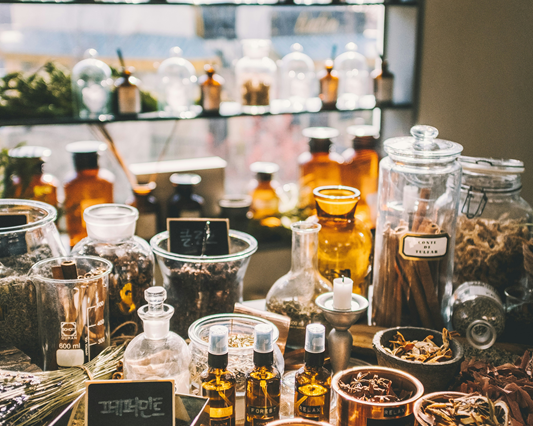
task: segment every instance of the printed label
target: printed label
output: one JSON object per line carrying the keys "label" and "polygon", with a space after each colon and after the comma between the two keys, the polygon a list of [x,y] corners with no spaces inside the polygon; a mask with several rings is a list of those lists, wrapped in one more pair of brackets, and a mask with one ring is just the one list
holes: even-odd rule
{"label": "printed label", "polygon": [[279,411],[279,406],[263,407],[259,407],[249,406],[248,409],[248,414],[252,416],[268,416],[270,417],[277,416]]}
{"label": "printed label", "polygon": [[[403,417],[398,418],[380,419],[375,419],[367,418],[367,426],[413,426],[415,420],[412,412],[410,415]],[[399,406],[395,408],[400,408]],[[405,408],[404,411],[405,413]]]}
{"label": "printed label", "polygon": [[61,322],[61,339],[72,340],[76,338],[77,336],[76,322]]}
{"label": "printed label", "polygon": [[216,111],[219,109],[221,100],[221,91],[220,86],[202,86],[203,102],[203,109],[206,111]]}
{"label": "printed label", "polygon": [[[310,406],[301,404],[298,408],[299,413],[305,416],[305,418],[312,420],[317,420],[318,422],[319,417],[317,417],[321,414],[322,410],[322,406]],[[316,415],[316,417],[314,416],[312,415]]]}
{"label": "printed label", "polygon": [[135,86],[129,86],[127,87],[118,87],[118,108],[120,114],[136,114],[141,112],[141,100],[139,88]]}
{"label": "printed label", "polygon": [[218,408],[210,407],[210,416],[212,420],[215,419],[221,419],[216,421],[226,421],[222,419],[233,415],[233,406],[230,406],[226,407]]}
{"label": "printed label", "polygon": [[409,260],[437,260],[447,255],[449,240],[449,235],[445,233],[440,234],[405,234],[400,241],[400,253],[403,258]]}

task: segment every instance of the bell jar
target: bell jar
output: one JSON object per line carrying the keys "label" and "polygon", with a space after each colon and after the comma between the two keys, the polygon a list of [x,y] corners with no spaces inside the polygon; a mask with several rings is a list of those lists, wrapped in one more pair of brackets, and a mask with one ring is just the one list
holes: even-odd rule
{"label": "bell jar", "polygon": [[337,108],[343,110],[355,109],[361,105],[362,98],[371,94],[371,90],[372,85],[365,57],[361,54],[357,52],[357,44],[350,42],[345,47],[346,51],[337,57],[334,62],[334,67],[337,71],[339,79],[339,83]]}
{"label": "bell jar", "polygon": [[281,62],[281,98],[290,102],[290,110],[296,112],[306,110],[306,104],[311,97],[316,96],[316,87],[314,63],[310,57],[303,53],[303,47],[298,43],[291,45],[291,53],[284,56]]}

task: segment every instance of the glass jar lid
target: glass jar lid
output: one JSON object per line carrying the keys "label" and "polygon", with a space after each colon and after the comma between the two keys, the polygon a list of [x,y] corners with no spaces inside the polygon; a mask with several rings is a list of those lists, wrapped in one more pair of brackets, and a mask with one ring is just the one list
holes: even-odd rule
{"label": "glass jar lid", "polygon": [[111,78],[112,74],[110,67],[101,60],[97,59],[98,53],[96,50],[91,48],[86,50],[84,54],[84,59],[76,64],[73,68],[72,73],[74,79],[84,79],[91,79],[97,81],[102,81]]}
{"label": "glass jar lid", "polygon": [[522,174],[525,170],[523,161],[512,159],[500,159],[464,156],[460,156],[459,161],[463,168],[463,173],[473,173],[489,175],[514,174]]}
{"label": "glass jar lid", "polygon": [[347,127],[346,131],[350,136],[357,137],[371,137],[378,138],[380,134],[379,128],[375,126],[367,125],[355,125]]}
{"label": "glass jar lid", "polygon": [[270,162],[255,162],[250,165],[250,170],[254,173],[259,174],[263,174],[272,175],[279,171],[279,167],[277,164]]}
{"label": "glass jar lid", "polygon": [[175,173],[170,176],[170,182],[174,185],[196,185],[200,183],[202,179],[200,175],[192,173]]}
{"label": "glass jar lid", "polygon": [[191,62],[182,57],[182,49],[176,46],[170,49],[170,57],[164,60],[160,65],[158,69],[158,74],[162,75],[173,76],[194,82],[196,81],[196,76],[194,67]]}
{"label": "glass jar lid", "polygon": [[22,146],[17,148],[11,149],[9,152],[9,157],[15,159],[39,159],[45,161],[51,154],[51,150],[47,148],[38,146]]}
{"label": "glass jar lid", "polygon": [[244,56],[246,57],[258,59],[263,57],[268,56],[270,49],[271,41],[267,39],[246,39],[242,40],[243,52]]}
{"label": "glass jar lid", "polygon": [[345,47],[346,51],[337,57],[334,62],[335,68],[339,71],[349,71],[353,72],[353,70],[366,70],[367,66],[365,57],[361,54],[357,52],[357,45],[352,42],[347,43]]}
{"label": "glass jar lid", "polygon": [[339,131],[337,129],[329,127],[309,127],[302,131],[303,136],[309,138],[309,139],[326,140],[337,137],[339,135]]}
{"label": "glass jar lid", "polygon": [[435,127],[424,125],[419,125],[411,127],[411,137],[400,137],[388,139],[384,143],[384,150],[394,159],[403,160],[413,163],[437,162],[441,161],[446,162],[451,161],[458,157],[463,150],[463,146],[457,143],[441,139],[437,139],[438,131]]}
{"label": "glass jar lid", "polygon": [[110,240],[108,241],[133,237],[137,220],[139,215],[137,209],[130,206],[119,204],[101,204],[92,206],[84,210],[83,214],[83,218],[86,223],[87,231],[89,237],[103,241]]}

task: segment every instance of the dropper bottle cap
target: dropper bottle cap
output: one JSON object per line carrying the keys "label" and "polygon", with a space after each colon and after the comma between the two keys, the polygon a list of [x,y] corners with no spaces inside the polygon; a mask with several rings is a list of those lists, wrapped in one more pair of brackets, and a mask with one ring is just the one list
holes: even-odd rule
{"label": "dropper bottle cap", "polygon": [[212,326],[209,330],[208,359],[208,365],[212,368],[226,368],[228,363],[228,328],[224,326]]}
{"label": "dropper bottle cap", "polygon": [[307,325],[306,329],[305,348],[305,355],[304,355],[306,367],[322,367],[324,363],[325,343],[325,327],[321,324],[315,323]]}
{"label": "dropper bottle cap", "polygon": [[152,340],[158,340],[166,338],[168,336],[170,328],[170,319],[174,312],[174,308],[172,306],[162,303],[166,300],[167,296],[166,290],[160,286],[154,286],[146,289],[145,292],[145,299],[148,304],[143,306],[138,309],[138,315],[143,321],[145,338]]}
{"label": "dropper bottle cap", "polygon": [[268,324],[257,324],[254,329],[254,366],[271,366],[273,363],[273,344],[274,346],[273,337],[273,327]]}

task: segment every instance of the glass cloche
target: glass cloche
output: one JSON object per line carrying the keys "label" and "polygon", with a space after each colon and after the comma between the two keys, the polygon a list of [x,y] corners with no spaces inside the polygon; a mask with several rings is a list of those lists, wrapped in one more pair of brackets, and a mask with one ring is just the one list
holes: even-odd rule
{"label": "glass cloche", "polygon": [[357,108],[360,104],[361,98],[371,94],[371,84],[370,77],[366,61],[364,56],[357,52],[357,45],[351,41],[345,46],[346,51],[337,57],[334,62],[334,67],[337,71],[339,78],[339,85],[337,107],[340,109],[352,109]]}
{"label": "glass cloche", "polygon": [[315,81],[315,75],[314,64],[311,58],[307,55],[303,53],[303,47],[298,43],[291,45],[291,53],[284,56],[281,62],[281,98],[289,100],[291,111],[301,111],[306,109],[306,103],[312,96],[316,96],[317,83]]}
{"label": "glass cloche", "polygon": [[162,62],[158,68],[159,84],[159,110],[167,113],[171,115],[178,115],[189,110],[190,106],[194,104],[197,78],[195,74],[194,66],[187,60],[182,57],[182,50],[178,47],[173,47],[170,51],[170,57]]}
{"label": "glass cloche", "polygon": [[88,49],[84,55],[84,59],[75,65],[72,71],[72,85],[75,114],[79,117],[85,119],[93,119],[103,114],[111,114],[111,98],[113,86],[113,81],[110,67],[102,61],[96,58],[98,53],[95,49]]}

